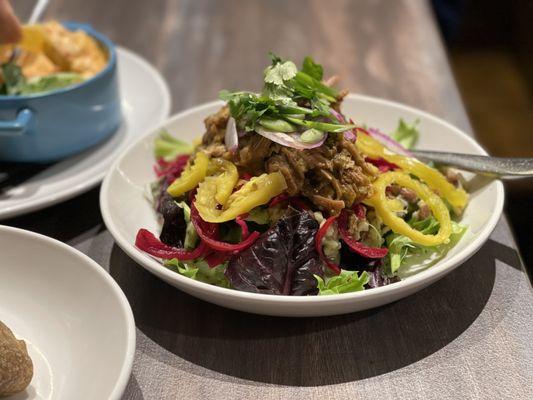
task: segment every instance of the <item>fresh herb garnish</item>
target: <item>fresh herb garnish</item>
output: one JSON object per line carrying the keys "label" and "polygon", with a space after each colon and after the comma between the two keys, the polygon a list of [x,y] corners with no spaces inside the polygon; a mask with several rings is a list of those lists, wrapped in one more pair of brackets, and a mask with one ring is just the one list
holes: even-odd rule
{"label": "fresh herb garnish", "polygon": [[276,61],[276,63],[266,68],[265,73],[264,82],[267,84],[273,84],[277,86],[282,86],[295,77],[298,71],[296,65],[291,61]]}
{"label": "fresh herb garnish", "polygon": [[302,132],[311,128],[324,132],[342,132],[352,129],[354,125],[340,123],[331,112],[331,107],[337,100],[338,92],[322,83],[323,69],[321,65],[315,63],[310,57],[306,57],[300,72],[292,61],[285,60],[271,53],[272,63],[265,69],[264,78],[264,85],[260,94],[249,92],[237,92],[221,91],[219,97],[227,102],[232,116],[236,120],[238,128],[248,132],[253,131],[258,123],[268,130],[287,133],[294,132]]}
{"label": "fresh herb garnish", "polygon": [[323,68],[320,64],[316,64],[311,57],[308,56],[304,58],[302,70],[305,73],[317,80],[320,81],[323,79]]}

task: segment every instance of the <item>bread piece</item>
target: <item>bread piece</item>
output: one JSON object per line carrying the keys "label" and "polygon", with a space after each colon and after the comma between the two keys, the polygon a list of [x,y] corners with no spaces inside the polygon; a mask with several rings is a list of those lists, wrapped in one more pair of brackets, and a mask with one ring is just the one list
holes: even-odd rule
{"label": "bread piece", "polygon": [[28,354],[25,342],[16,338],[8,327],[0,321],[0,397],[11,395],[23,391],[29,385],[33,375],[33,364]]}

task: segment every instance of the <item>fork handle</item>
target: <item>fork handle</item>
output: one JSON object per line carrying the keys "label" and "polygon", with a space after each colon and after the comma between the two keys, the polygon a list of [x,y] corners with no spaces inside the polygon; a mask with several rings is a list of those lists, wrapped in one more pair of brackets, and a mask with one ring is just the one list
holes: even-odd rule
{"label": "fork handle", "polygon": [[462,170],[469,171],[484,175],[501,177],[510,176],[533,177],[533,158],[506,158],[454,153],[427,151],[420,151],[410,151],[418,158],[427,161],[433,161],[437,163],[451,166]]}

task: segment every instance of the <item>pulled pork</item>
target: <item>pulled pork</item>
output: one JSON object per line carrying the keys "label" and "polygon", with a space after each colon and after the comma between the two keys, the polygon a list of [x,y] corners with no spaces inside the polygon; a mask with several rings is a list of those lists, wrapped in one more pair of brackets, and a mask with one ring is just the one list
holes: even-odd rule
{"label": "pulled pork", "polygon": [[374,167],[367,163],[357,149],[354,143],[345,139],[342,134],[330,134],[324,144],[318,148],[306,150],[297,150],[279,145],[257,134],[248,134],[239,139],[239,148],[236,154],[231,154],[224,145],[225,128],[229,117],[229,110],[224,106],[221,110],[205,119],[206,132],[202,141],[202,149],[212,156],[225,158],[235,163],[242,172],[246,172],[256,176],[266,172],[269,173],[278,171],[282,173],[287,183],[287,193],[292,196],[304,196],[319,209],[333,215],[339,214],[342,209],[366,198],[371,194],[371,182],[376,173]]}

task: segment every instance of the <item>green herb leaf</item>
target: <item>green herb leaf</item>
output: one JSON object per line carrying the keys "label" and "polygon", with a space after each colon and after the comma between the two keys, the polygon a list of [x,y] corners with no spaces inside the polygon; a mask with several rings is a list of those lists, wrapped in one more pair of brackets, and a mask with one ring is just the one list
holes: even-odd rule
{"label": "green herb leaf", "polygon": [[330,102],[334,102],[337,95],[337,91],[330,87],[326,86],[318,80],[304,72],[298,71],[293,81],[296,85],[296,86],[302,93],[306,91],[314,94],[316,93],[320,93],[326,96]]}
{"label": "green herb leaf", "polygon": [[272,65],[273,65],[284,62],[284,58],[283,60],[282,58],[271,51],[269,53],[270,59],[271,57]]}
{"label": "green herb leaf", "polygon": [[296,65],[291,61],[287,61],[283,62],[279,62],[274,65],[267,67],[265,71],[265,77],[264,79],[265,83],[271,83],[278,86],[282,86],[287,81],[295,77],[298,71]]}
{"label": "green herb leaf", "polygon": [[304,120],[290,117],[286,117],[286,119],[295,124],[307,127],[308,128],[313,128],[321,131],[328,132],[337,133],[344,132],[348,130],[352,129],[356,126],[352,124],[341,124],[327,123],[316,121],[308,120]]}
{"label": "green herb leaf", "polygon": [[[299,125],[317,129],[326,132],[341,132],[353,128],[353,126],[336,124],[330,112],[331,103],[336,101],[337,91],[320,83],[321,67],[310,58],[304,59],[304,68],[306,72],[298,71],[293,62],[284,60],[275,54],[271,54],[272,64],[265,69],[264,84],[261,94],[257,94],[249,92],[234,92],[222,91],[218,96],[228,104],[231,116],[235,118],[238,128],[249,132],[255,130],[255,126],[262,119],[268,123],[274,120],[285,120],[290,121],[288,117],[295,118],[300,121]],[[269,126],[268,129],[280,131],[288,131],[288,124],[283,130]],[[331,120],[331,124],[324,123],[323,118]],[[322,117],[320,122],[314,120]]]}
{"label": "green herb leaf", "polygon": [[368,274],[365,270],[360,274],[356,271],[341,270],[341,274],[331,277],[327,277],[324,279],[317,275],[313,275],[318,282],[317,286],[319,290],[319,295],[326,295],[339,294],[360,291],[364,290],[364,285],[368,284],[369,278]]}
{"label": "green herb leaf", "polygon": [[320,82],[323,78],[323,67],[319,64],[315,63],[313,59],[308,56],[304,58],[303,62],[302,71]]}

